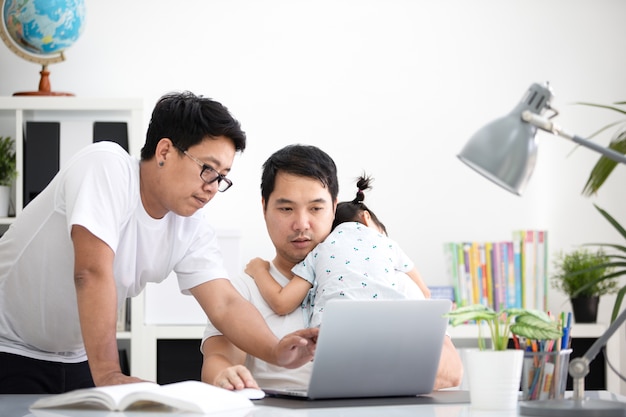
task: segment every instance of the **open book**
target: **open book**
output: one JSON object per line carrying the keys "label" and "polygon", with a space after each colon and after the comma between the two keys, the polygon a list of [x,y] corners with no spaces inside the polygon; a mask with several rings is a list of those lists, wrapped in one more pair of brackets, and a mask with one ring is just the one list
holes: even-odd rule
{"label": "open book", "polygon": [[206,414],[254,407],[253,403],[243,395],[198,381],[186,381],[163,385],[147,382],[81,389],[42,398],[33,403],[29,408],[59,408],[66,407],[77,408],[81,407],[107,409],[113,411],[118,411],[157,407],[172,408],[195,413]]}

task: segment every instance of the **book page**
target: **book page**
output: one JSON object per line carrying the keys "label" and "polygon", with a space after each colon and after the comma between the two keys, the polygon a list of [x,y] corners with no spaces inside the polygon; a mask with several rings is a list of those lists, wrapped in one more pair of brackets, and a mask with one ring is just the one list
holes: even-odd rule
{"label": "book page", "polygon": [[164,406],[192,412],[206,414],[229,410],[244,409],[253,407],[253,403],[243,395],[198,381],[185,381],[161,386],[154,383],[147,382],[83,389],[42,398],[31,405],[32,409],[71,406],[73,408],[83,406],[87,407],[97,405],[113,411],[122,411],[128,409],[138,409],[153,408],[157,406]]}
{"label": "book page", "polygon": [[210,385],[199,381],[185,381],[160,386],[156,389],[140,392],[134,392],[127,395],[120,403],[120,409],[123,410],[146,406],[146,401],[157,403],[187,411],[206,414],[229,410],[243,409],[253,407],[253,403],[247,398],[244,395]]}
{"label": "book page", "polygon": [[119,410],[120,401],[127,395],[138,390],[145,391],[160,389],[159,385],[149,382],[136,383],[83,389],[72,391],[65,393],[42,398],[32,404],[30,408],[44,408],[57,407],[69,405],[88,404],[96,404],[101,406],[110,410]]}

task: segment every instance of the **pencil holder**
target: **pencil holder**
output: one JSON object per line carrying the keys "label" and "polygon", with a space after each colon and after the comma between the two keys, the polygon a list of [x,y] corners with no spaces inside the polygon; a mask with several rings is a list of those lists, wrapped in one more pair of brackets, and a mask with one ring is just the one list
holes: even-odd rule
{"label": "pencil holder", "polygon": [[565,391],[567,379],[570,356],[572,349],[564,349],[564,350],[549,352],[525,352],[524,356],[522,376],[522,396],[521,400],[525,401],[532,400],[557,399],[563,399]]}

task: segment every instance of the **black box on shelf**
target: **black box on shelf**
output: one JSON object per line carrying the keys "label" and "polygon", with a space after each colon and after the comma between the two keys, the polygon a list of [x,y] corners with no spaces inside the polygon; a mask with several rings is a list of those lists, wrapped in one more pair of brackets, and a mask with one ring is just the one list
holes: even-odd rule
{"label": "black box on shelf", "polygon": [[126,122],[106,122],[96,121],[93,125],[93,142],[108,141],[112,141],[117,143],[121,146],[128,152],[129,148],[128,141],[128,127]]}
{"label": "black box on shelf", "polygon": [[27,121],[25,125],[24,140],[24,191],[23,200],[25,206],[37,196],[49,183],[59,170],[60,162],[60,122],[43,122]]}
{"label": "black box on shelf", "polygon": [[202,355],[200,348],[201,339],[158,339],[157,344],[157,384],[163,384],[172,383],[187,380],[201,380]]}

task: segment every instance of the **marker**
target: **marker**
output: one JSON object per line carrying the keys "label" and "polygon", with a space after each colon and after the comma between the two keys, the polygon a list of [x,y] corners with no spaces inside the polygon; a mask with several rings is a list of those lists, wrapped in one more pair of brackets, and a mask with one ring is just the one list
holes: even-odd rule
{"label": "marker", "polygon": [[571,312],[569,312],[567,318],[567,323],[563,328],[563,333],[561,345],[561,349],[567,349],[569,345],[570,334],[571,328]]}
{"label": "marker", "polygon": [[567,326],[568,332],[567,343],[566,348],[569,348],[571,343],[571,328],[572,316],[572,312],[568,312],[567,319]]}

